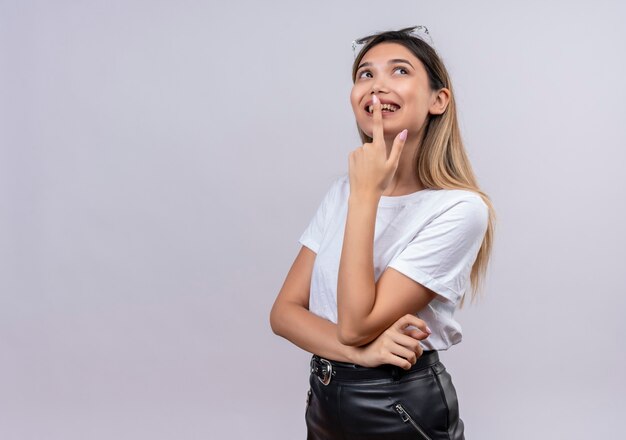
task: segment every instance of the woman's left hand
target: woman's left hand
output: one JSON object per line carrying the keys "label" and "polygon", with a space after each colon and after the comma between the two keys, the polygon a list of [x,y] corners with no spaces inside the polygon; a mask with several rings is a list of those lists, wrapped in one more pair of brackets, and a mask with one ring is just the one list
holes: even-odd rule
{"label": "woman's left hand", "polygon": [[373,135],[371,143],[365,143],[350,153],[349,158],[349,170],[350,188],[352,194],[381,196],[391,181],[398,166],[402,150],[406,140],[406,129],[399,133],[394,140],[389,157],[387,157],[387,146],[384,138],[383,119],[380,100],[374,94],[373,101]]}
{"label": "woman's left hand", "polygon": [[[374,340],[367,344],[356,348],[355,357],[355,363],[362,366],[369,367],[376,367],[380,365],[387,364],[395,365],[405,369],[410,369],[416,362],[419,357],[423,354],[423,349],[419,342],[427,337],[432,333],[424,321],[414,315],[406,314],[400,318],[382,333]],[[411,329],[408,327],[416,327]]]}

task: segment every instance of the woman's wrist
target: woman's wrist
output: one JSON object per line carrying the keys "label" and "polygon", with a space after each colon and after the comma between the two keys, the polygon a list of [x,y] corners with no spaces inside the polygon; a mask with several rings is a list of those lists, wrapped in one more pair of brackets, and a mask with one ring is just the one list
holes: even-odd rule
{"label": "woman's wrist", "polygon": [[345,346],[345,353],[346,357],[350,360],[350,363],[361,365],[361,360],[362,348],[353,346]]}

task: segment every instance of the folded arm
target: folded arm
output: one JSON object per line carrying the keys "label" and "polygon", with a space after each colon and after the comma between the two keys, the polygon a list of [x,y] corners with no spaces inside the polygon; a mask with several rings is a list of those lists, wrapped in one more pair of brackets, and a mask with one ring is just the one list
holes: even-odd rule
{"label": "folded arm", "polygon": [[426,330],[425,322],[414,316],[403,316],[387,328],[383,328],[380,333],[374,337],[372,342],[365,343],[361,346],[344,344],[338,340],[337,325],[308,311],[312,268],[317,254],[303,245],[291,268],[270,312],[270,325],[275,334],[283,337],[306,351],[333,360],[353,363],[364,366],[373,367],[383,364],[392,364],[408,369],[423,352],[419,342],[429,336],[426,332],[405,328],[410,325]]}

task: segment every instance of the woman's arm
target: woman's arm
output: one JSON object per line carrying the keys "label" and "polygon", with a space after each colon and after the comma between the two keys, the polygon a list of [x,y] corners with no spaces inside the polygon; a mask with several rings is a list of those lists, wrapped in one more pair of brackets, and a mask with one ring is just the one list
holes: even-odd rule
{"label": "woman's arm", "polygon": [[435,297],[435,293],[392,268],[387,268],[375,283],[373,260],[373,242],[378,205],[382,194],[391,181],[398,167],[407,136],[407,129],[400,132],[395,138],[389,152],[384,135],[382,111],[380,101],[373,95],[374,112],[373,112],[372,143],[366,143],[349,154],[349,166],[350,191],[342,251],[339,268],[337,293],[338,331],[338,340],[347,345],[361,345],[373,340],[392,323],[404,315],[415,313],[424,307]]}
{"label": "woman's arm", "polygon": [[303,245],[295,260],[275,301],[270,314],[270,324],[274,333],[287,339],[299,347],[311,353],[315,353],[322,357],[344,362],[357,363],[357,356],[358,348],[340,343],[337,338],[337,329],[335,324],[308,311],[309,303],[309,294],[313,264],[317,254]]}
{"label": "woman's arm", "polygon": [[271,322],[274,333],[281,336],[310,353],[317,354],[322,357],[339,361],[360,364],[357,354],[358,347],[341,344],[337,338],[337,330],[335,324],[310,312],[300,305],[294,304],[279,304],[273,308]]}
{"label": "woman's arm", "polygon": [[342,252],[339,266],[337,300],[338,304],[338,340],[344,344],[354,346],[363,345],[373,340],[383,331],[404,315],[416,313],[423,308],[436,296],[434,292],[392,268],[387,268],[376,283],[374,279],[373,254],[373,242],[377,208],[380,197],[376,195],[356,195],[350,194]]}
{"label": "woman's arm", "polygon": [[270,323],[273,331],[306,351],[330,359],[371,367],[383,364],[391,364],[407,368],[414,364],[423,351],[418,341],[427,338],[428,333],[404,328],[410,325],[426,330],[425,322],[412,315],[402,317],[375,337],[374,341],[361,347],[342,344],[337,337],[337,325],[308,311],[312,269],[316,256],[315,252],[306,247],[302,246],[273,305],[270,315]]}

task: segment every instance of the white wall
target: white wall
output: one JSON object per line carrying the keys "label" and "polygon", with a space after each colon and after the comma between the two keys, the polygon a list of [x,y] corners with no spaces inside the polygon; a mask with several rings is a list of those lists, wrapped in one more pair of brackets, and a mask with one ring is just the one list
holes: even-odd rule
{"label": "white wall", "polygon": [[360,144],[349,102],[352,39],[377,31],[426,24],[452,75],[466,147],[483,189],[493,198],[499,221],[484,302],[459,312],[465,340],[441,356],[456,384],[467,438],[487,440],[616,438],[626,408],[625,296],[624,172],[626,73],[626,7],[619,1],[488,2],[438,1],[250,2],[152,1],[0,1],[0,9],[0,438],[13,440],[305,438],[304,409],[309,355],[270,332],[268,313],[299,247],[297,241],[334,175],[347,170],[347,154]]}

